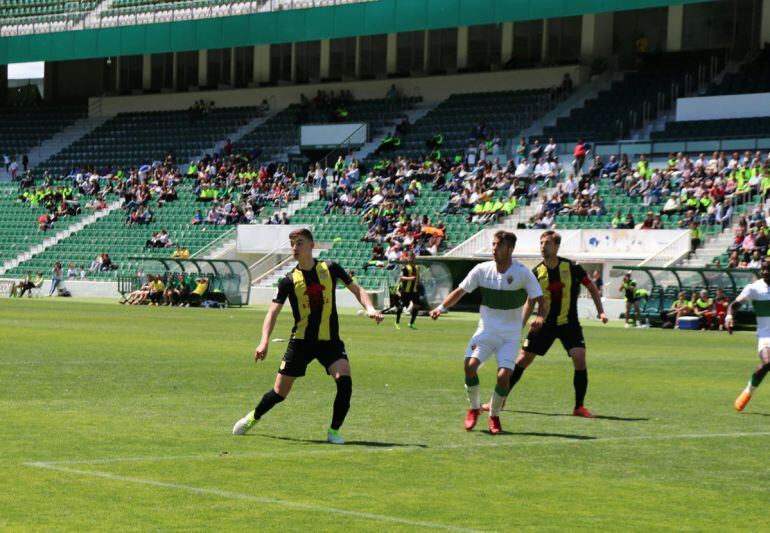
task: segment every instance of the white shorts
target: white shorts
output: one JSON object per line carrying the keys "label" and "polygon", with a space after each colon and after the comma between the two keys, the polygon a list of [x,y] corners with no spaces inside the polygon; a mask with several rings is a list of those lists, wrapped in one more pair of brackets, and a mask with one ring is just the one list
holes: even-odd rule
{"label": "white shorts", "polygon": [[766,348],[770,348],[770,337],[759,337],[758,340],[758,352],[760,352],[764,349]]}
{"label": "white shorts", "polygon": [[482,331],[477,331],[471,339],[466,350],[465,359],[472,357],[477,359],[483,364],[494,352],[497,363],[497,368],[504,368],[513,369],[515,365],[515,361],[519,350],[520,338],[505,337],[498,335]]}

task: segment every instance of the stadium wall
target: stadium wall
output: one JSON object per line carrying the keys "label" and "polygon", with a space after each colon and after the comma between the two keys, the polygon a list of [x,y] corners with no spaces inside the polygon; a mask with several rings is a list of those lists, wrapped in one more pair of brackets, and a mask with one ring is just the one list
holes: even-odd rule
{"label": "stadium wall", "polygon": [[770,117],[770,93],[752,93],[754,94],[678,98],[676,108],[676,121],[713,120],[739,118]]}
{"label": "stadium wall", "polygon": [[704,3],[700,0],[586,0],[579,2],[560,0],[380,0],[373,2],[316,8],[292,10],[199,20],[27,35],[0,38],[0,64],[34,61],[54,61],[152,53],[188,51],[348,37],[430,29],[448,28],[516,21],[542,19],[696,3]]}
{"label": "stadium wall", "polygon": [[[579,84],[587,80],[590,70],[586,67],[572,65],[562,67],[437,76],[430,77],[344,82],[334,84],[334,90],[351,90],[357,99],[383,98],[393,83],[405,96],[422,96],[425,102],[436,102],[448,98],[451,94],[481,91],[496,91],[552,87],[558,85],[567,72]],[[88,99],[91,116],[112,116],[121,112],[176,110],[188,109],[196,100],[214,101],[217,107],[257,106],[264,98],[270,102],[274,111],[298,102],[301,94],[312,96],[319,90],[329,90],[329,84],[306,84],[293,86],[161,94],[135,96],[101,97]]]}

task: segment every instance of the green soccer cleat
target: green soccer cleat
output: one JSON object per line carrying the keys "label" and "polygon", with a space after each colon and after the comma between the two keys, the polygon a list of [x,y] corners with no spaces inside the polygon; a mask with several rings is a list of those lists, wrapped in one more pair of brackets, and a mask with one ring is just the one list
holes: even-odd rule
{"label": "green soccer cleat", "polygon": [[327,431],[327,439],[329,443],[336,444],[344,444],[344,440],[339,431],[340,430],[335,430],[330,427]]}
{"label": "green soccer cleat", "polygon": [[258,421],[254,417],[254,411],[251,411],[245,416],[237,421],[232,430],[232,435],[245,435],[252,427],[256,425]]}
{"label": "green soccer cleat", "polygon": [[409,324],[409,328],[413,330],[417,330],[417,329],[413,324]]}
{"label": "green soccer cleat", "polygon": [[396,330],[400,330],[401,328],[399,323],[395,323],[395,326]]}

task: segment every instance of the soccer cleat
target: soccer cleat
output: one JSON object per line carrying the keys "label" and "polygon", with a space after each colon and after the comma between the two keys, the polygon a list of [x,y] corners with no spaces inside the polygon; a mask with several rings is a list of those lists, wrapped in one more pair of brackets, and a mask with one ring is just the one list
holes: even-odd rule
{"label": "soccer cleat", "polygon": [[576,416],[586,418],[594,418],[594,416],[584,407],[583,406],[576,408],[573,412],[573,416]]}
{"label": "soccer cleat", "polygon": [[489,430],[491,434],[498,434],[502,432],[502,429],[499,417],[495,416],[489,416]]}
{"label": "soccer cleat", "polygon": [[417,330],[417,329],[413,324],[409,324],[409,326],[408,327],[413,330]]}
{"label": "soccer cleat", "polygon": [[244,435],[259,421],[254,418],[254,411],[252,411],[236,422],[232,430],[232,435]]}
{"label": "soccer cleat", "polygon": [[335,430],[330,427],[327,431],[327,441],[332,444],[344,444],[345,442],[339,431],[340,430]]}
{"label": "soccer cleat", "polygon": [[480,409],[469,409],[465,418],[464,426],[466,430],[470,431],[475,427],[479,413],[480,413]]}
{"label": "soccer cleat", "polygon": [[395,326],[396,330],[400,330],[401,328],[399,323],[395,323]]}
{"label": "soccer cleat", "polygon": [[734,406],[737,411],[742,411],[748,403],[751,398],[751,393],[746,390],[744,390],[735,401]]}

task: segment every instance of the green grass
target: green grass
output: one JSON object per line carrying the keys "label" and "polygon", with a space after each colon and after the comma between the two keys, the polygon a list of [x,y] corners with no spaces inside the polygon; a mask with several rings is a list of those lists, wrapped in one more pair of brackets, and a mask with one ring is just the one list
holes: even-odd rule
{"label": "green grass", "polygon": [[[770,392],[761,389],[743,414],[735,414],[732,403],[757,363],[755,334],[622,329],[618,323],[584,326],[589,349],[590,385],[587,406],[603,418],[587,420],[570,417],[573,399],[571,365],[558,344],[526,372],[501,417],[506,434],[493,437],[485,432],[486,420],[472,433],[461,429],[466,404],[461,359],[478,317],[454,313],[434,323],[420,318],[417,331],[394,330],[392,316],[380,325],[346,312],[340,320],[353,371],[354,397],[343,432],[350,445],[334,447],[323,442],[336,388],[316,363],[286,401],[278,406],[246,437],[230,436],[232,425],[271,387],[285,344],[271,342],[267,363],[252,362],[264,310],[215,310],[121,307],[113,303],[0,299],[0,480],[0,529],[113,530],[421,530],[432,524],[479,530],[541,529],[690,530],[763,529],[770,479],[767,473],[770,437]],[[494,371],[490,364],[480,372],[485,398],[491,390]],[[290,313],[285,309],[274,336],[288,337]]]}

